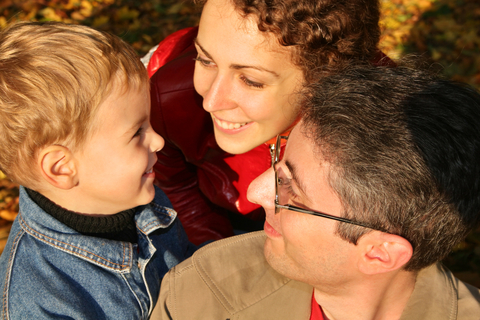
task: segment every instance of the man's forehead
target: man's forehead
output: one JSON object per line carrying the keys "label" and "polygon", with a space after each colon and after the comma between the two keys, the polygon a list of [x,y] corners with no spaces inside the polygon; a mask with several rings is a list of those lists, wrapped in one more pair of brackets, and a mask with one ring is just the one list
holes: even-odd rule
{"label": "man's forehead", "polygon": [[299,175],[297,168],[294,162],[291,161],[287,159],[285,159],[285,164],[288,169],[289,172],[292,180],[298,188],[306,198],[309,198],[307,186],[305,185],[304,180],[301,175],[302,174]]}
{"label": "man's forehead", "polygon": [[311,137],[307,137],[304,133],[304,127],[302,122],[300,121],[291,132],[288,138],[284,157],[283,159],[292,179],[298,188],[305,196],[305,200],[314,203],[320,199],[325,199],[327,194],[331,196],[336,195],[331,186],[330,181],[332,166],[329,161],[325,161],[322,153],[314,142]]}
{"label": "man's forehead", "polygon": [[302,132],[303,125],[301,121],[300,123],[296,125],[290,133],[287,143],[284,158],[286,167],[287,167],[293,181],[303,194],[308,198],[310,198],[312,191],[306,183],[308,180],[309,175],[313,174],[319,169],[319,163],[315,160],[312,141],[305,136]]}

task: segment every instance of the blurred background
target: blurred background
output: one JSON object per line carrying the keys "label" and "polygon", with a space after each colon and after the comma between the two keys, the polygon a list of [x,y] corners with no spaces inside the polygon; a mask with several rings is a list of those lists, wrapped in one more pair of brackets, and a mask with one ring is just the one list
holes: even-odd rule
{"label": "blurred background", "polygon": [[[480,90],[480,0],[380,0],[382,9],[381,25],[382,35],[379,46],[382,51],[392,58],[398,58],[411,53],[421,54],[442,70],[448,78],[467,83]],[[172,32],[180,29],[198,24],[200,12],[191,0],[182,1],[166,0],[134,1],[130,0],[0,0],[0,29],[18,20],[43,21],[62,21],[67,23],[82,24],[118,35],[133,46],[141,57],[155,45]],[[461,279],[480,287],[480,229],[472,233],[443,262]],[[3,248],[10,226],[18,211],[18,187],[0,172],[0,253]]]}

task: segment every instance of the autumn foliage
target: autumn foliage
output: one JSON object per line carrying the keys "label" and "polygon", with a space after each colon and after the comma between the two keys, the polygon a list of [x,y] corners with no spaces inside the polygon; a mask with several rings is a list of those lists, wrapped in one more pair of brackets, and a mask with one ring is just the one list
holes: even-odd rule
{"label": "autumn foliage", "polygon": [[480,90],[480,1],[476,0],[381,0],[382,6],[382,22],[383,32],[380,46],[390,57],[398,57],[412,53],[420,53],[442,67],[446,76],[455,80],[468,83]]}
{"label": "autumn foliage", "polygon": [[[448,77],[480,87],[480,2],[476,0],[380,0],[382,8],[381,24],[383,32],[379,47],[389,56],[395,58],[410,53],[421,53],[443,67]],[[142,55],[169,34],[179,29],[198,24],[199,12],[192,0],[179,1],[169,0],[155,0],[145,1],[123,0],[4,0],[0,2],[0,28],[18,20],[55,21],[83,24],[115,34],[132,44],[139,54]]]}
{"label": "autumn foliage", "polygon": [[82,24],[98,29],[110,32],[119,36],[131,44],[141,54],[146,53],[149,49],[171,33],[179,29],[198,24],[199,12],[191,0],[187,2],[168,0],[137,1],[133,0],[41,0],[37,1],[31,0],[2,0],[0,4],[0,28],[18,20],[51,21],[62,21],[67,23]]}

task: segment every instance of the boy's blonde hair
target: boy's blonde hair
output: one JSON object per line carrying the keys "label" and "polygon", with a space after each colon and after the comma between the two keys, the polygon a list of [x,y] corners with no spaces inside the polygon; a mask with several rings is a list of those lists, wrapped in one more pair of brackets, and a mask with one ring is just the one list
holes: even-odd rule
{"label": "boy's blonde hair", "polygon": [[148,76],[144,66],[133,49],[118,37],[83,26],[51,22],[46,23],[30,22],[22,22],[11,25],[0,33],[0,145],[2,149],[0,153],[0,169],[13,180],[27,187],[34,188],[39,180],[34,164],[40,149],[49,145],[57,144],[67,146],[72,150],[80,149],[92,131],[93,121],[99,106],[111,92],[113,83],[124,85],[124,90],[135,89],[148,84]]}

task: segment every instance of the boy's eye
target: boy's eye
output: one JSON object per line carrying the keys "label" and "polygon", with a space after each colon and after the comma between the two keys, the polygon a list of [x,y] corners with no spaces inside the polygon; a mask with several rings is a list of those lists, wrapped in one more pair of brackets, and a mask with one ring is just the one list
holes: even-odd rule
{"label": "boy's eye", "polygon": [[133,138],[140,136],[141,136],[141,135],[143,132],[143,127],[140,127],[135,133],[133,136]]}

